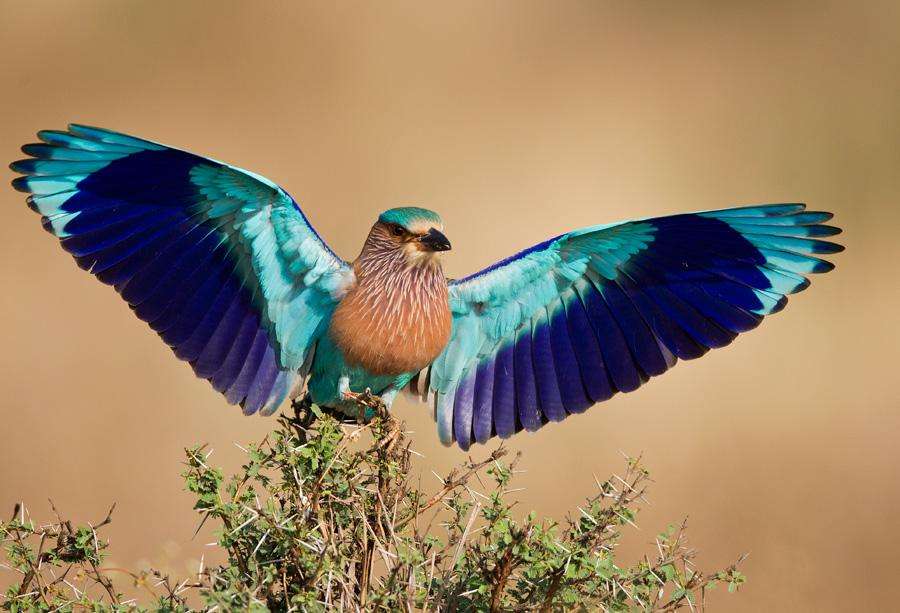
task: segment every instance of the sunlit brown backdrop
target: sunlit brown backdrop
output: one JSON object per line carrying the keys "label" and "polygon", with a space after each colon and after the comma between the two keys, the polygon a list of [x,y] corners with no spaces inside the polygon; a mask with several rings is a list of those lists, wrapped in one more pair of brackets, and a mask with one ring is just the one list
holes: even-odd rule
{"label": "sunlit brown backdrop", "polygon": [[[264,174],[290,191],[337,252],[351,259],[379,210],[413,202],[441,212],[455,248],[445,262],[450,275],[462,275],[569,228],[623,219],[749,203],[801,200],[835,213],[846,249],[834,273],[819,278],[784,311],[736,343],[559,425],[513,439],[511,447],[525,451],[523,507],[558,515],[589,493],[593,477],[621,468],[620,451],[643,452],[658,481],[629,551],[638,552],[667,522],[690,516],[693,543],[708,568],[749,550],[747,589],[739,596],[716,596],[719,611],[877,610],[896,606],[900,443],[897,225],[900,215],[900,4],[894,2],[683,2],[299,3],[4,2],[0,6],[0,159],[12,161],[35,131],[76,121],[110,127],[194,150]],[[48,516],[47,495],[75,519],[100,519],[111,501],[120,503],[110,533],[115,560],[123,565],[168,564],[180,573],[195,567],[204,547],[179,476],[182,447],[207,440],[227,466],[239,459],[232,442],[259,439],[274,422],[243,416],[192,374],[108,289],[77,269],[11,188],[0,189],[2,212],[0,324],[0,513],[24,498],[37,516]],[[414,430],[426,481],[462,458],[459,450],[440,448],[426,410],[403,399],[395,406]]]}

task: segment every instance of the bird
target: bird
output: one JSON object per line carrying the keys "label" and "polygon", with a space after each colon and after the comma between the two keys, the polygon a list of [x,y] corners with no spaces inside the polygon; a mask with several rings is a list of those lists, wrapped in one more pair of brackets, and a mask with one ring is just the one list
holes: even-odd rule
{"label": "bird", "polygon": [[414,205],[389,209],[377,216],[356,259],[347,262],[330,249],[293,198],[278,185],[259,175],[206,157],[119,132],[72,123],[65,130],[38,131],[39,142],[21,147],[28,158],[11,163],[14,189],[28,193],[27,203],[80,267],[114,289],[194,373],[248,414],[274,414],[287,398],[302,395],[321,407],[350,415],[364,393],[376,394],[388,409],[402,391],[429,403],[441,443],[463,449],[563,420],[617,394],[634,391],[681,360],[691,360],[728,344],[786,306],[788,296],[807,288],[810,274],[831,271],[835,264],[819,255],[839,253],[843,246],[823,239],[840,233],[828,212],[810,211],[801,203],[767,204],[647,218],[582,228],[555,236],[463,278],[447,279],[441,259],[452,247],[439,214]]}

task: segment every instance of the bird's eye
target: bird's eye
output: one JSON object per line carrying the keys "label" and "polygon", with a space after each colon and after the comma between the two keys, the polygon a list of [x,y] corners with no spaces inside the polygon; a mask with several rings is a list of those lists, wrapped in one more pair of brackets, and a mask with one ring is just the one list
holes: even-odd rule
{"label": "bird's eye", "polygon": [[398,236],[399,237],[404,235],[405,231],[403,227],[399,225],[395,224],[394,224],[391,229],[394,236]]}

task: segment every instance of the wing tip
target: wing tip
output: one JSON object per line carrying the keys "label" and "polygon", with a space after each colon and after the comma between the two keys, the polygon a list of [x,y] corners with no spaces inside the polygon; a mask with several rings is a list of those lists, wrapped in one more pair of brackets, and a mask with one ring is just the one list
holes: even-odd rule
{"label": "wing tip", "polygon": [[807,277],[803,277],[801,281],[794,287],[790,290],[789,294],[796,294],[804,291],[811,286],[811,282]]}
{"label": "wing tip", "polygon": [[27,158],[13,161],[7,167],[14,172],[24,175],[33,173],[34,167],[36,160],[33,158]]}
{"label": "wing tip", "polygon": [[786,295],[782,295],[776,302],[766,315],[771,315],[783,311],[786,306],[788,302],[788,298]]}
{"label": "wing tip", "polygon": [[13,179],[11,182],[12,187],[17,191],[23,193],[33,193],[28,183],[30,177],[26,176],[21,176]]}
{"label": "wing tip", "polygon": [[833,262],[826,260],[821,259],[815,263],[810,271],[813,274],[822,274],[833,271],[836,266]]}
{"label": "wing tip", "polygon": [[845,251],[846,247],[841,244],[828,241],[821,241],[816,244],[816,250],[812,253],[825,254],[836,254]]}
{"label": "wing tip", "polygon": [[36,132],[36,136],[44,143],[49,144],[56,144],[60,137],[69,137],[71,135],[64,131],[55,129],[43,129]]}

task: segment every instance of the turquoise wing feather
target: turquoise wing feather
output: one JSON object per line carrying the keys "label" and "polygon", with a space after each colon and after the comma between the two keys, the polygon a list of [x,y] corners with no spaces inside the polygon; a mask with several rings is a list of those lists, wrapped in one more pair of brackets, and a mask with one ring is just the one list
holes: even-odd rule
{"label": "turquoise wing feather", "polygon": [[621,391],[629,392],[672,367],[678,359],[695,359],[713,348],[728,345],[738,334],[756,327],[764,316],[783,309],[787,295],[808,287],[807,274],[829,271],[834,265],[811,254],[836,253],[843,247],[819,238],[837,234],[840,229],[823,224],[831,214],[805,211],[802,204],[758,206],[657,218],[580,229],[546,241],[465,279],[450,282],[453,327],[450,342],[434,363],[411,383],[417,392],[432,397],[441,442],[467,447],[495,436],[507,437],[520,430],[536,430],[549,421],[559,421]]}
{"label": "turquoise wing feather", "polygon": [[324,328],[343,288],[352,281],[352,269],[326,246],[290,196],[265,178],[229,165],[149,141],[98,128],[70,124],[68,131],[44,131],[37,134],[42,142],[22,147],[31,158],[12,163],[11,168],[23,175],[12,182],[18,190],[30,193],[28,205],[41,214],[44,227],[56,236],[80,266],[114,288],[129,304],[195,372],[247,413],[273,413],[307,369],[312,348]]}

